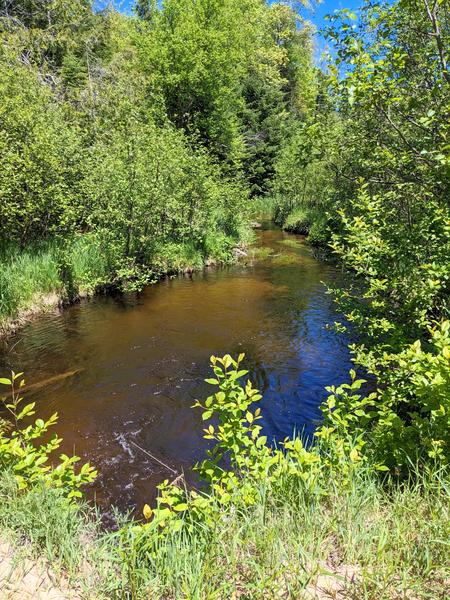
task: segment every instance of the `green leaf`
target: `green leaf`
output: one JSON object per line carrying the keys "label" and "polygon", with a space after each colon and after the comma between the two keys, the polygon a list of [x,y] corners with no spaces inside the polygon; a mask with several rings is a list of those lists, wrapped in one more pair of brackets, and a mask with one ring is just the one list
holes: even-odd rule
{"label": "green leaf", "polygon": [[231,356],[227,354],[223,358],[223,364],[225,368],[229,368],[231,366],[232,362]]}
{"label": "green leaf", "polygon": [[358,461],[359,457],[359,453],[357,449],[355,448],[353,448],[350,452],[350,459],[353,463],[354,462]]}
{"label": "green leaf", "polygon": [[32,402],[24,407],[24,408],[17,417],[18,420],[20,420],[26,416],[27,415],[33,415],[34,413],[35,402]]}

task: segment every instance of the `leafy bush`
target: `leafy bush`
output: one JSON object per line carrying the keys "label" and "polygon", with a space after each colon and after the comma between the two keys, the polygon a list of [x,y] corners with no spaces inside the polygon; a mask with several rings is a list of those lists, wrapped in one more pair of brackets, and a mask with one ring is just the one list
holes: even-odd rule
{"label": "leafy bush", "polygon": [[83,464],[78,474],[75,470],[75,465],[80,459],[76,456],[69,457],[63,453],[60,457],[60,462],[56,465],[48,464],[51,459],[51,455],[59,448],[62,440],[55,434],[47,441],[37,442],[41,438],[45,438],[48,431],[57,421],[56,413],[45,421],[39,418],[33,424],[23,425],[23,421],[28,421],[35,413],[35,402],[22,406],[23,398],[20,394],[25,382],[21,373],[12,373],[10,378],[0,378],[0,384],[10,387],[9,398],[3,398],[2,401],[11,418],[12,422],[3,421],[0,433],[0,465],[3,470],[11,472],[17,482],[20,489],[31,488],[42,483],[61,490],[68,500],[82,496],[80,488],[84,485],[93,481],[96,476],[96,471],[87,463]]}
{"label": "leafy bush", "polygon": [[[133,589],[137,599],[151,592],[158,597],[170,594],[180,595],[187,590],[202,597],[215,590],[231,593],[237,588],[251,589],[258,584],[262,599],[269,589],[292,590],[288,574],[297,573],[295,597],[304,592],[317,572],[321,572],[328,553],[338,553],[359,570],[351,587],[355,594],[371,588],[375,597],[381,597],[381,590],[414,587],[419,597],[426,597],[435,577],[442,581],[445,548],[443,543],[445,512],[445,468],[435,466],[439,455],[422,457],[426,460],[415,470],[410,462],[411,485],[400,484],[395,471],[378,461],[377,445],[372,443],[368,422],[375,417],[370,412],[376,404],[377,394],[361,395],[364,380],[351,373],[351,382],[329,390],[331,394],[323,408],[326,422],[317,430],[317,443],[307,449],[299,438],[287,439],[277,447],[268,444],[260,425],[261,411],[250,407],[262,397],[249,381],[242,383],[247,371],[241,368],[242,354],[236,361],[227,355],[222,358],[212,357],[213,378],[206,380],[218,390],[204,401],[194,403],[203,410],[204,435],[213,445],[195,469],[205,486],[187,489],[178,479],[173,482],[165,481],[160,485],[156,507],[143,506],[144,523],[128,523],[119,532],[119,547],[125,586]],[[424,551],[411,552],[411,536],[420,536]],[[424,515],[429,509],[430,526],[412,516]],[[431,574],[430,554],[438,569]],[[374,539],[383,547],[382,553],[374,547]],[[403,584],[396,582],[401,571]],[[404,558],[397,560],[400,547]],[[383,409],[379,406],[381,427]]]}
{"label": "leafy bush", "polygon": [[311,222],[310,217],[307,211],[303,208],[296,208],[288,214],[283,223],[283,229],[297,233],[302,234],[308,234],[311,226]]}
{"label": "leafy bush", "polygon": [[381,470],[390,469],[398,474],[407,475],[412,464],[425,464],[430,461],[446,466],[450,457],[450,433],[448,425],[450,410],[450,368],[449,364],[450,350],[450,322],[446,321],[430,330],[431,337],[425,349],[419,340],[405,347],[401,352],[384,353],[381,358],[375,351],[368,353],[362,348],[357,351],[357,361],[378,377],[378,389],[365,397],[357,393],[364,380],[355,380],[354,371],[352,383],[327,388],[331,394],[323,407],[325,424],[316,435],[327,438],[330,434],[342,438],[358,439],[362,449]]}
{"label": "leafy bush", "polygon": [[206,492],[189,491],[167,480],[158,486],[160,492],[156,508],[144,507],[144,516],[149,522],[143,525],[132,524],[123,530],[123,544],[133,544],[134,552],[145,553],[154,551],[154,544],[158,545],[161,535],[168,536],[183,529],[189,531],[202,523],[211,526],[223,517],[222,511],[226,511],[228,507],[248,507],[259,503],[261,486],[272,486],[276,490],[282,481],[284,488],[301,486],[303,491],[321,495],[324,491],[318,480],[326,480],[324,469],[339,467],[335,474],[345,480],[361,459],[358,449],[361,443],[353,444],[349,440],[335,452],[334,442],[327,445],[326,451],[332,451],[334,459],[323,461],[318,447],[306,449],[300,438],[286,439],[279,449],[267,444],[267,437],[261,434],[261,412],[259,408],[251,412],[250,406],[261,399],[261,395],[248,379],[244,387],[239,381],[248,373],[239,367],[245,355],[241,354],[236,361],[228,354],[222,358],[210,357],[214,377],[205,381],[218,387],[218,391],[206,399],[203,405],[198,400],[194,406],[201,408],[203,421],[213,421],[204,430],[205,439],[214,441],[213,447],[207,451],[207,458],[195,466],[195,471],[207,485]]}

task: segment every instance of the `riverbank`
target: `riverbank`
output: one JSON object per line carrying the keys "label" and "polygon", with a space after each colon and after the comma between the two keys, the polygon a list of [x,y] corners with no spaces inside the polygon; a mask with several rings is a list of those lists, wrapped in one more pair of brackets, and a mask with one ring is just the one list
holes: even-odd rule
{"label": "riverbank", "polygon": [[63,248],[54,241],[29,250],[9,252],[0,257],[0,338],[10,335],[41,314],[54,311],[99,294],[126,291],[135,291],[164,277],[182,273],[191,273],[207,267],[231,263],[246,255],[245,249],[251,238],[250,230],[243,230],[242,240],[236,240],[222,235],[207,253],[189,243],[167,243],[156,248],[151,262],[142,264],[131,260],[112,263],[105,250],[94,236],[85,235],[76,237]]}
{"label": "riverbank", "polygon": [[[188,514],[182,513],[184,527],[165,536],[163,527],[157,542],[150,536],[139,536],[142,524],[119,521],[120,533],[103,532],[94,507],[81,504],[71,508],[63,501],[58,491],[38,486],[29,491],[14,491],[10,480],[0,477],[0,550],[7,550],[0,575],[1,599],[29,598],[93,600],[133,599],[210,598],[323,600],[330,598],[368,600],[428,599],[445,600],[448,587],[446,529],[448,510],[444,478],[436,472],[424,473],[408,484],[380,480],[370,467],[355,469],[348,483],[341,479],[317,480],[312,487],[305,484],[291,486],[286,478],[281,487],[268,483],[262,484],[256,502],[250,506],[215,501],[218,519],[215,523],[191,520]],[[244,476],[241,484],[244,489],[249,483]],[[40,588],[43,595],[33,595]]]}

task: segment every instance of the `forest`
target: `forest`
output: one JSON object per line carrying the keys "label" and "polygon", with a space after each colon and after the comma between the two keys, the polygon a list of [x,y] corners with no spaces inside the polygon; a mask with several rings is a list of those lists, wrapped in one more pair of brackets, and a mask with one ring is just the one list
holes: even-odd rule
{"label": "forest", "polygon": [[[322,415],[310,440],[294,430],[274,444],[264,418],[270,386],[256,381],[249,359],[253,346],[213,347],[208,383],[212,395],[195,400],[204,454],[192,468],[196,478],[160,477],[156,499],[115,514],[111,528],[88,493],[102,466],[59,452],[62,438],[50,435],[59,418],[29,394],[21,363],[0,372],[0,558],[4,543],[16,553],[25,545],[18,564],[50,567],[62,597],[94,599],[365,598],[374,600],[447,598],[448,588],[448,508],[450,428],[450,5],[447,0],[362,0],[359,5],[325,1],[329,14],[319,35],[306,5],[295,1],[229,0],[136,0],[131,11],[94,5],[90,0],[5,0],[0,5],[0,336],[6,340],[39,315],[103,296],[137,297],[167,281],[210,270],[255,269],[253,262],[272,260],[280,292],[282,274],[295,267],[265,248],[254,250],[261,221],[272,220],[287,246],[307,248],[296,263],[299,274],[313,260],[340,274],[322,285],[337,317],[322,325],[345,341],[352,365],[346,378],[329,380],[316,401]],[[0,598],[25,598],[25,577],[0,569]],[[318,58],[319,41],[327,50]]]}
{"label": "forest", "polygon": [[232,258],[232,248],[248,238],[247,216],[252,197],[266,194],[274,173],[276,155],[294,122],[313,110],[315,90],[310,31],[298,28],[295,13],[286,5],[267,6],[262,2],[166,2],[160,11],[152,1],[136,4],[137,18],[129,18],[111,9],[94,13],[88,0],[72,2],[7,2],[2,15],[1,94],[2,100],[1,243],[2,261],[0,315],[4,322],[52,291],[69,300],[111,284],[123,289],[143,285],[162,272],[201,267],[206,259],[225,262]]}

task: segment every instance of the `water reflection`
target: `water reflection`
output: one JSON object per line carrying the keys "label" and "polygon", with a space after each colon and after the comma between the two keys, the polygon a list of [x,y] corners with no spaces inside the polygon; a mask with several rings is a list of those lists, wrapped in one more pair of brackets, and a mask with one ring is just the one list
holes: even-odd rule
{"label": "water reflection", "polygon": [[203,455],[202,422],[198,412],[190,408],[196,398],[202,398],[212,390],[204,383],[211,354],[246,352],[246,365],[256,386],[265,391],[262,405],[265,433],[271,438],[283,438],[296,430],[311,433],[320,414],[318,406],[325,396],[324,387],[342,380],[350,367],[345,338],[325,330],[324,325],[337,319],[330,300],[321,281],[331,282],[340,276],[331,266],[316,260],[300,238],[274,230],[258,231],[259,245],[271,249],[270,256],[260,261],[163,281],[139,294],[115,297],[101,297],[72,307],[61,313],[46,315],[36,320],[6,342],[0,357],[0,372],[24,370],[30,382],[38,382],[72,371],[76,372],[28,393],[39,405],[38,411],[45,416],[56,410],[60,416],[58,431],[64,439],[64,452],[75,451],[98,467],[100,475],[92,490],[100,503],[106,507],[113,503],[129,509],[152,499],[156,483],[172,474],[137,447],[145,448],[172,468],[186,470]]}

